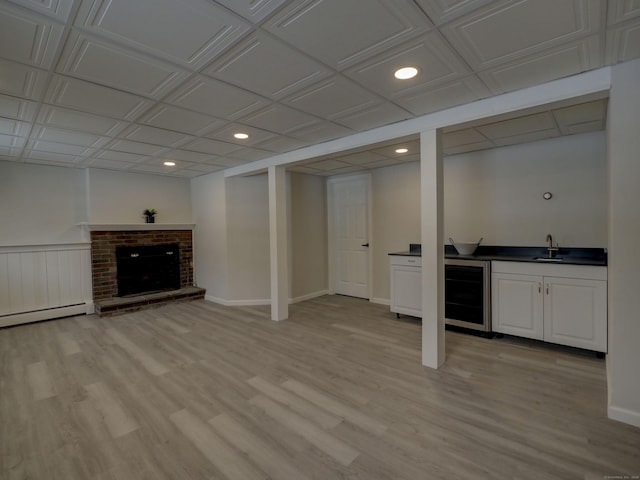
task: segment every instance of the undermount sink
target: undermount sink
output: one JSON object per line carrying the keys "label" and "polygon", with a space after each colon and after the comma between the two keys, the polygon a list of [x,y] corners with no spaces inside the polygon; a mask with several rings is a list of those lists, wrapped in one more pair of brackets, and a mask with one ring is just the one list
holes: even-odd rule
{"label": "undermount sink", "polygon": [[535,262],[536,261],[545,262],[562,262],[564,258],[560,257],[534,257]]}

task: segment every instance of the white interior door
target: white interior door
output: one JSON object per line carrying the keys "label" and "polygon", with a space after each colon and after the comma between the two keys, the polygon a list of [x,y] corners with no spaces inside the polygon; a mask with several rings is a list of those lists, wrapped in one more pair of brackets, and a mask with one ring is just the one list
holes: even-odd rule
{"label": "white interior door", "polygon": [[369,197],[370,175],[359,175],[341,178],[337,177],[329,179],[330,213],[330,222],[332,226],[333,264],[333,276],[335,293],[369,299],[370,294],[369,289]]}

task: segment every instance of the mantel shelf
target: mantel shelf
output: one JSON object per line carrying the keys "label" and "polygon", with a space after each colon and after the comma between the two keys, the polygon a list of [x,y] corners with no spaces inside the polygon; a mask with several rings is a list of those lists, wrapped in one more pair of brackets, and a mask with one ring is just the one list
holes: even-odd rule
{"label": "mantel shelf", "polygon": [[143,223],[129,224],[131,223],[123,224],[95,224],[82,222],[77,225],[86,229],[89,231],[145,231],[178,230],[192,230],[195,228],[195,224],[171,223]]}

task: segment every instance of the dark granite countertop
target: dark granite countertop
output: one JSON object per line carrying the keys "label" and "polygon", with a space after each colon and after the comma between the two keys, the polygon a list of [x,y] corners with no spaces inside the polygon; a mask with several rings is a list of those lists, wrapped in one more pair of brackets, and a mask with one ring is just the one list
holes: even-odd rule
{"label": "dark granite countertop", "polygon": [[[538,263],[602,266],[607,266],[607,253],[605,248],[560,248],[555,257],[562,258],[562,261],[553,262],[536,260],[535,257],[547,257],[548,253],[546,247],[525,247],[503,246],[479,246],[474,255],[458,255],[452,245],[445,245],[445,258],[450,259],[485,261],[512,261]],[[409,251],[389,253],[389,255],[414,256],[421,256],[421,248],[413,244]]]}

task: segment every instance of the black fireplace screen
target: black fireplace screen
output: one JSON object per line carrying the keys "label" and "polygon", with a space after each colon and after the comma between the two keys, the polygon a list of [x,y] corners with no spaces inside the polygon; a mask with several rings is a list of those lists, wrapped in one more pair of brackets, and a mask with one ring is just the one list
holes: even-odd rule
{"label": "black fireplace screen", "polygon": [[168,245],[140,246],[124,246],[116,247],[118,296],[124,296],[168,290],[180,289],[180,276],[179,247],[176,243]]}

